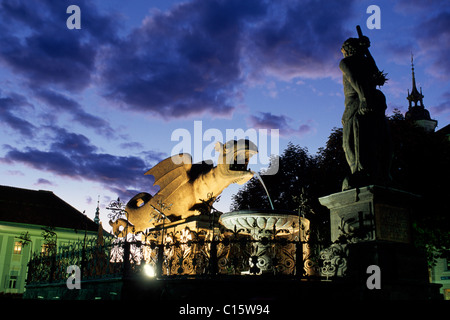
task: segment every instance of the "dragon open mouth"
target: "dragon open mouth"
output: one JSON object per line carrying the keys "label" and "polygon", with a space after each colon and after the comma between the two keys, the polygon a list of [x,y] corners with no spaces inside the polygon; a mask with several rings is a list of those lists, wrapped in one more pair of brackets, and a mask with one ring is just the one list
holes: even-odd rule
{"label": "dragon open mouth", "polygon": [[250,158],[258,152],[255,144],[248,140],[241,139],[237,141],[230,141],[232,145],[227,144],[226,149],[226,162],[228,165],[228,170],[233,171],[249,171],[248,166]]}
{"label": "dragon open mouth", "polygon": [[239,151],[234,154],[234,157],[229,165],[229,170],[234,171],[245,171],[249,170],[248,168],[248,164],[250,159],[254,154],[247,151]]}

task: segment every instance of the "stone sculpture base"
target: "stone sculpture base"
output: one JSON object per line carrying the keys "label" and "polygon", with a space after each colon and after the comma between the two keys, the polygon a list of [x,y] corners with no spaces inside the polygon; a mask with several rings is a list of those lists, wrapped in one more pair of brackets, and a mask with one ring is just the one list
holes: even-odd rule
{"label": "stone sculpture base", "polygon": [[366,187],[348,190],[319,198],[320,203],[330,209],[330,221],[332,246],[324,250],[322,254],[323,266],[321,275],[342,277],[360,283],[365,283],[371,274],[367,270],[368,266],[375,265],[380,268],[381,280],[381,288],[400,287],[398,295],[402,294],[401,286],[411,290],[411,285],[417,284],[424,285],[428,284],[428,273],[426,259],[424,255],[412,246],[410,216],[420,198],[416,195],[395,189],[371,185]]}
{"label": "stone sculpture base", "polygon": [[356,242],[378,240],[399,243],[411,243],[410,219],[411,211],[419,199],[419,197],[413,194],[399,190],[372,185],[366,187],[353,189],[329,195],[319,199],[320,203],[325,206],[330,210],[331,238],[332,243],[341,238],[354,239],[359,241]]}

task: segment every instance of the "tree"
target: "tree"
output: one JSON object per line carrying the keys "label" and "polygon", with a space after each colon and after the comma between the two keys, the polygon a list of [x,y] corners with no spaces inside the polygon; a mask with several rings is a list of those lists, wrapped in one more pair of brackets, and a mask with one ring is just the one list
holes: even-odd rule
{"label": "tree", "polygon": [[[296,210],[296,203],[293,197],[299,195],[299,190],[308,190],[312,183],[312,173],[311,171],[314,166],[314,158],[309,155],[307,149],[290,143],[279,158],[279,171],[274,175],[262,175],[262,178],[267,188],[275,208],[285,210]],[[233,196],[232,210],[252,209],[264,207],[269,207],[269,202],[266,194],[260,182],[256,177],[253,177],[237,194]]]}

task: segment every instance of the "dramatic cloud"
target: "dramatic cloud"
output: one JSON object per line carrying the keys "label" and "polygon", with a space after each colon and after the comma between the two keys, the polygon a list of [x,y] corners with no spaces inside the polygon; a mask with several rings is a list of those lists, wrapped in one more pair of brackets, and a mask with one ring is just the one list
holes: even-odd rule
{"label": "dramatic cloud", "polygon": [[[87,180],[97,182],[104,186],[104,188],[116,193],[123,197],[131,197],[137,192],[144,191],[157,191],[151,186],[153,182],[151,177],[143,175],[151,166],[142,159],[134,156],[117,156],[98,152],[98,148],[91,144],[88,138],[80,134],[71,133],[62,128],[54,128],[54,140],[51,144],[48,149],[43,151],[33,147],[27,147],[22,150],[9,146],[6,154],[0,161],[7,163],[22,163],[39,170],[50,172],[56,175],[68,177],[79,180]],[[157,161],[163,160],[154,158]]]}
{"label": "dramatic cloud", "polygon": [[291,80],[296,77],[305,78],[323,78],[340,76],[336,66],[341,56],[339,49],[343,40],[349,35],[345,28],[346,21],[352,16],[352,1],[323,1],[280,1],[273,2],[268,10],[271,14],[261,23],[251,28],[247,37],[248,45],[244,48],[246,62],[252,66],[251,73],[258,78],[262,75],[270,75],[285,80]]}
{"label": "dramatic cloud", "polygon": [[106,89],[106,97],[123,104],[123,107],[156,114],[166,118],[177,118],[209,112],[215,116],[228,116],[234,110],[233,103],[242,81],[239,67],[241,34],[245,31],[244,22],[262,15],[265,9],[260,1],[234,1],[194,1],[176,6],[168,13],[154,12],[152,16],[146,18],[141,27],[135,30],[120,44],[106,53],[102,73]]}
{"label": "dramatic cloud", "polygon": [[322,78],[337,76],[336,62],[340,53],[337,49],[345,35],[343,26],[351,10],[351,1],[332,2],[328,1],[304,1],[294,5],[289,1],[266,2],[262,1],[206,1],[194,0],[174,7],[167,13],[155,12],[144,21],[141,27],[135,30],[118,45],[105,51],[101,71],[106,97],[123,107],[155,114],[167,118],[179,118],[207,112],[215,116],[228,116],[234,109],[247,85],[265,75],[270,75],[287,81],[295,77]]}
{"label": "dramatic cloud", "polygon": [[279,129],[280,136],[291,137],[295,135],[300,137],[314,130],[310,125],[304,124],[300,125],[297,129],[291,127],[288,123],[293,121],[292,119],[286,116],[282,115],[279,116],[264,112],[259,112],[258,115],[252,115],[247,118],[248,126],[259,129]]}
{"label": "dramatic cloud", "polygon": [[45,103],[49,107],[54,110],[60,112],[66,112],[72,115],[72,119],[76,122],[86,127],[95,129],[98,133],[110,137],[114,136],[114,131],[106,120],[88,113],[84,111],[81,105],[76,101],[60,93],[50,90],[44,89],[36,90],[36,97]]}
{"label": "dramatic cloud", "polygon": [[[180,1],[172,6],[164,3],[165,12],[151,7],[161,2],[147,2],[149,12],[137,12],[132,2],[124,4],[120,1],[58,0],[0,0],[0,128],[5,137],[0,162],[7,165],[23,164],[41,171],[84,181],[94,181],[125,199],[140,191],[154,192],[151,178],[142,174],[166,156],[164,152],[144,150],[144,141],[165,148],[159,140],[160,119],[181,121],[198,116],[231,118],[236,109],[244,105],[250,112],[246,122],[250,128],[278,129],[283,137],[302,137],[316,130],[310,122],[298,120],[277,112],[258,112],[253,94],[267,89],[265,94],[281,101],[281,94],[277,96],[277,86],[293,88],[292,92],[300,93],[296,84],[312,85],[308,79],[331,79],[342,82],[338,64],[342,56],[339,50],[343,40],[355,35],[354,24],[359,23],[364,27],[367,6],[354,0],[329,1],[325,0],[194,0]],[[447,56],[450,51],[450,7],[439,0],[398,0],[395,14],[390,9],[392,5],[382,7],[383,30],[373,30],[377,54],[381,62],[408,64],[411,49],[427,70],[432,85],[439,80],[443,89],[450,78],[450,61]],[[66,26],[68,5],[77,5],[81,8],[82,30],[69,30]],[[449,98],[448,92],[427,107],[433,115],[449,114]],[[405,95],[397,91],[405,86],[393,77],[387,94]],[[38,185],[48,185],[57,179],[43,175],[33,178]],[[391,23],[401,30],[385,28],[392,17],[401,18],[407,23]],[[19,170],[3,170],[6,175],[19,174]],[[334,102],[343,101],[342,90],[340,86],[339,95]],[[317,89],[326,93],[329,83]],[[106,136],[108,146],[99,147]],[[125,5],[127,9],[114,14],[114,7],[120,11]],[[318,101],[318,112],[325,110]],[[153,127],[148,132],[142,123]],[[145,17],[142,21],[133,20],[137,17]],[[390,103],[390,108],[400,104]]]}
{"label": "dramatic cloud", "polygon": [[448,55],[450,51],[450,9],[448,6],[447,9],[440,12],[436,15],[423,21],[417,28],[417,37],[425,58],[430,61],[428,71],[436,78],[447,81],[450,80],[450,63]]}
{"label": "dramatic cloud", "polygon": [[71,91],[79,91],[89,86],[92,80],[97,52],[100,45],[114,41],[117,21],[111,17],[101,15],[91,1],[73,1],[69,4],[77,4],[83,8],[83,30],[69,30],[66,25],[68,1],[44,0],[32,4],[28,1],[17,1],[5,0],[0,3],[0,26],[2,30],[0,37],[0,59],[5,65],[21,75],[30,87],[50,86]]}
{"label": "dramatic cloud", "polygon": [[19,0],[5,0],[0,5],[0,26],[4,32],[0,35],[0,63],[19,75],[23,82],[52,107],[64,108],[73,113],[74,120],[86,126],[98,128],[106,135],[111,131],[101,119],[83,110],[67,93],[79,93],[92,85],[98,86],[107,99],[124,110],[131,109],[156,115],[167,119],[206,114],[218,117],[230,117],[242,98],[247,87],[267,75],[289,81],[295,77],[312,78],[337,77],[339,72],[335,66],[340,53],[336,49],[346,34],[343,26],[352,13],[352,1],[293,1],[227,0],[195,0],[175,5],[165,12],[153,10],[138,27],[119,38],[120,19],[114,13],[100,13],[94,2],[81,0],[69,2],[82,7],[82,30],[70,30],[66,28],[68,2],[57,0],[41,0],[38,6]]}
{"label": "dramatic cloud", "polygon": [[[91,1],[77,0],[71,2],[55,0],[43,0],[38,3],[16,0],[5,0],[0,3],[0,64],[10,70],[18,84],[25,90],[30,89],[32,93],[27,97],[39,99],[44,104],[43,113],[56,120],[62,112],[71,114],[73,121],[86,127],[94,129],[97,133],[110,138],[114,136],[114,131],[107,121],[86,111],[75,99],[71,94],[78,94],[93,84],[96,71],[96,60],[100,47],[115,44],[118,21],[113,15],[102,15]],[[1,118],[10,126],[21,132],[23,136],[31,137],[36,130],[35,118],[32,122],[29,117],[17,117],[15,113],[5,109],[5,104],[9,105],[13,102],[3,101]],[[66,26],[66,20],[69,16],[65,11],[70,4],[76,4],[83,8],[82,18],[83,24],[81,30],[69,30]]]}
{"label": "dramatic cloud", "polygon": [[36,129],[36,127],[21,116],[15,113],[22,111],[24,107],[28,108],[32,107],[28,102],[26,98],[19,94],[13,93],[7,96],[2,96],[0,91],[0,120],[2,125],[6,125],[19,133],[23,136],[29,138],[33,137]]}
{"label": "dramatic cloud", "polygon": [[[248,87],[270,78],[285,81],[305,79],[332,78],[338,79],[342,76],[336,66],[341,56],[339,50],[342,40],[353,34],[354,30],[349,30],[348,21],[354,17],[354,0],[333,1],[323,0],[290,1],[232,0],[194,0],[174,5],[164,12],[153,9],[137,28],[118,34],[121,27],[119,14],[100,12],[94,2],[82,0],[70,1],[82,8],[82,30],[70,30],[65,27],[68,2],[56,0],[41,0],[38,6],[25,1],[4,0],[0,5],[0,63],[19,75],[23,82],[54,109],[56,103],[65,103],[66,110],[73,113],[73,120],[87,127],[96,128],[102,135],[111,135],[111,129],[103,119],[83,109],[69,93],[79,93],[94,85],[110,103],[122,109],[148,113],[168,120],[206,114],[216,117],[230,117],[237,106],[242,104],[244,94]],[[398,1],[397,11],[413,12],[424,17],[412,33],[431,62],[429,70],[434,76],[448,79],[450,65],[442,46],[449,46],[450,14],[448,8],[435,12],[439,2],[432,2],[430,10],[422,10],[428,5],[428,1]],[[413,38],[391,44],[391,50],[402,55],[409,52]],[[10,118],[10,123],[18,119]]]}
{"label": "dramatic cloud", "polygon": [[399,0],[395,7],[396,11],[406,16],[412,16],[420,22],[412,25],[412,29],[409,50],[417,43],[421,54],[427,61],[427,70],[432,76],[445,81],[450,80],[450,62],[448,58],[448,53],[450,50],[450,6],[446,3],[439,0]]}
{"label": "dramatic cloud", "polygon": [[[448,57],[448,52],[450,52],[450,6],[439,0],[399,0],[395,8],[398,12],[408,16],[414,16],[420,23],[413,25],[411,33],[413,37],[410,41],[419,46],[417,54],[426,62],[421,64],[426,67],[426,72],[433,78],[442,84],[450,80],[450,61]],[[441,115],[449,112],[449,93],[447,92],[442,95],[441,102],[434,106],[426,107],[431,111],[432,115]],[[403,56],[407,55],[406,52]]]}

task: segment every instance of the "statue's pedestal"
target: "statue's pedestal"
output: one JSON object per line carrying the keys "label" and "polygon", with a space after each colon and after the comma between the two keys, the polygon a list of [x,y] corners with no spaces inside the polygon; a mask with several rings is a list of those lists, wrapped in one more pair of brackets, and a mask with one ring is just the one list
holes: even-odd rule
{"label": "statue's pedestal", "polygon": [[333,242],[343,237],[357,239],[358,242],[379,240],[400,243],[410,243],[411,239],[410,222],[410,214],[419,196],[399,190],[372,185],[366,187],[353,189],[329,195],[319,199],[320,203],[330,209],[331,241]]}
{"label": "statue's pedestal", "polygon": [[342,277],[360,283],[364,287],[369,276],[368,267],[374,265],[379,267],[381,278],[381,288],[390,288],[389,294],[400,295],[413,293],[411,284],[420,284],[421,291],[428,282],[428,270],[425,256],[412,246],[410,217],[412,211],[417,205],[419,197],[410,193],[395,189],[373,185],[344,191],[319,198],[320,203],[330,209],[330,221],[332,246],[323,251],[322,257],[324,264],[322,275]]}

